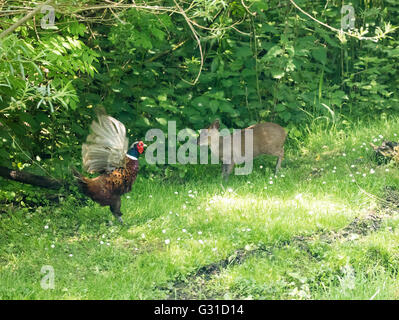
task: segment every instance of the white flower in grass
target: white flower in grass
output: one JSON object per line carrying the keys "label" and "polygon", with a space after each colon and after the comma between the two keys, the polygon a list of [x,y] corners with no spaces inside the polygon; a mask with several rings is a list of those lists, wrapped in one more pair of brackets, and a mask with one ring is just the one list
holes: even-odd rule
{"label": "white flower in grass", "polygon": [[374,169],[370,169],[370,174],[374,174],[375,172],[375,170]]}
{"label": "white flower in grass", "polygon": [[176,191],[173,193],[177,195],[179,193]]}
{"label": "white flower in grass", "polygon": [[188,231],[186,229],[182,229],[182,232],[185,233]]}
{"label": "white flower in grass", "polygon": [[361,173],[357,171],[356,174],[359,175]]}
{"label": "white flower in grass", "polygon": [[346,153],[343,153],[342,156],[345,157],[346,157]]}
{"label": "white flower in grass", "polygon": [[352,164],[351,167],[352,168],[354,168],[356,166]]}
{"label": "white flower in grass", "polygon": [[356,182],[355,179],[352,179],[352,182]]}
{"label": "white flower in grass", "polygon": [[200,239],[201,240],[198,240],[201,245],[205,244],[204,243],[204,241]]}
{"label": "white flower in grass", "polygon": [[73,257],[73,254],[69,254],[69,257]]}
{"label": "white flower in grass", "polygon": [[323,181],[322,183],[323,185],[326,184],[326,181]]}
{"label": "white flower in grass", "polygon": [[375,138],[374,137],[373,142],[377,142],[378,140],[379,139]]}
{"label": "white flower in grass", "polygon": [[105,243],[102,241],[100,241],[101,246],[103,244]]}
{"label": "white flower in grass", "polygon": [[283,174],[282,173],[280,177],[284,178],[286,176]]}
{"label": "white flower in grass", "polygon": [[353,174],[350,174],[349,177],[353,177]]}
{"label": "white flower in grass", "polygon": [[152,198],[154,196],[150,195],[149,194],[149,198]]}
{"label": "white flower in grass", "polygon": [[264,188],[266,191],[267,187],[267,186],[265,186]]}
{"label": "white flower in grass", "polygon": [[48,229],[49,227],[50,226],[46,225],[45,224],[44,229]]}
{"label": "white flower in grass", "polygon": [[192,193],[192,190],[189,190],[188,193]]}
{"label": "white flower in grass", "polygon": [[378,136],[380,137],[378,138],[383,139],[383,136],[381,135]]}
{"label": "white flower in grass", "polygon": [[395,138],[397,135],[395,132],[394,134]]}
{"label": "white flower in grass", "polygon": [[213,249],[212,247],[212,251],[215,251],[213,252],[217,251],[217,249],[215,246]]}
{"label": "white flower in grass", "polygon": [[233,189],[232,188],[228,188],[227,190],[229,193],[233,192]]}
{"label": "white flower in grass", "polygon": [[208,207],[204,210],[206,211],[210,211],[210,208]]}
{"label": "white flower in grass", "polygon": [[165,242],[166,245],[170,244],[170,239],[166,239]]}
{"label": "white flower in grass", "polygon": [[198,234],[201,235],[202,233],[202,231],[198,231]]}
{"label": "white flower in grass", "polygon": [[351,150],[354,152],[357,150],[354,148]]}
{"label": "white flower in grass", "polygon": [[51,248],[55,248],[55,245],[53,244],[51,244]]}
{"label": "white flower in grass", "polygon": [[272,186],[273,182],[272,179],[271,181],[270,179],[269,184],[271,184]]}
{"label": "white flower in grass", "polygon": [[336,173],[336,170],[332,170],[332,173]]}
{"label": "white flower in grass", "polygon": [[364,173],[361,175],[364,177],[366,177],[366,174]]}
{"label": "white flower in grass", "polygon": [[384,170],[387,172],[389,172],[389,169],[387,168]]}
{"label": "white flower in grass", "polygon": [[128,199],[132,198],[128,195],[128,196],[125,197]]}
{"label": "white flower in grass", "polygon": [[164,233],[165,235],[166,231],[165,229],[161,231],[163,232],[161,233]]}
{"label": "white flower in grass", "polygon": [[110,243],[108,242],[105,244],[108,246],[110,246]]}
{"label": "white flower in grass", "polygon": [[183,205],[182,208],[185,209],[186,209],[186,205]]}
{"label": "white flower in grass", "polygon": [[260,165],[260,169],[263,169],[263,167],[264,166]]}
{"label": "white flower in grass", "polygon": [[141,238],[145,239],[144,238],[146,237],[144,233],[142,233],[141,236]]}

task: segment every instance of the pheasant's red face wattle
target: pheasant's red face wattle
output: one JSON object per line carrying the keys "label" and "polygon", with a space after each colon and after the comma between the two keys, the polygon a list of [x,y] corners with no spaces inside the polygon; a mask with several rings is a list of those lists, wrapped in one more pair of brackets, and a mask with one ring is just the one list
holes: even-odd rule
{"label": "pheasant's red face wattle", "polygon": [[136,148],[137,146],[137,150],[141,155],[144,151],[144,143],[141,141],[138,142]]}

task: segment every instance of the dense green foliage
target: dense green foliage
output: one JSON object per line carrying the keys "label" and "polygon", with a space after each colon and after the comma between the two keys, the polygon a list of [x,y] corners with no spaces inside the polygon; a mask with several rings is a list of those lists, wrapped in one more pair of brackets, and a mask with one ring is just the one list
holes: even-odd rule
{"label": "dense green foliage", "polygon": [[[121,120],[127,126],[134,138],[142,138],[149,128],[165,128],[167,120],[176,120],[179,128],[201,129],[217,117],[221,118],[224,125],[237,128],[262,120],[278,122],[287,128],[291,137],[301,137],[304,126],[322,118],[330,124],[343,119],[367,117],[376,113],[392,113],[398,109],[398,43],[396,31],[389,33],[377,42],[339,35],[302,14],[288,1],[246,1],[247,8],[239,1],[193,1],[190,6],[180,4],[186,12],[186,17],[182,15],[174,1],[160,1],[156,3],[169,11],[120,8],[106,11],[99,1],[82,1],[59,1],[54,4],[56,11],[55,27],[46,30],[40,27],[40,15],[24,24],[10,35],[1,40],[0,59],[0,161],[2,165],[23,167],[31,165],[33,160],[46,159],[50,169],[60,160],[77,165],[80,161],[80,144],[86,137],[94,106],[104,105],[109,113]],[[389,24],[398,25],[399,4],[395,1],[358,1],[354,1],[357,30],[368,29],[371,36],[392,30]],[[318,19],[333,27],[340,28],[342,1],[297,1],[298,5]],[[13,11],[21,2],[8,0],[2,6],[0,26],[4,30],[23,16]],[[187,16],[200,41],[202,56],[196,39],[186,20]]]}

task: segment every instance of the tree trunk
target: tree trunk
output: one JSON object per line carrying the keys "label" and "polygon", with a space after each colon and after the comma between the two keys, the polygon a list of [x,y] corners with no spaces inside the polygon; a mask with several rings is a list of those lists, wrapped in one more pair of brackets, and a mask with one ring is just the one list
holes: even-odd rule
{"label": "tree trunk", "polygon": [[8,179],[41,187],[51,189],[60,189],[64,184],[60,181],[50,178],[33,174],[26,172],[14,170],[4,167],[0,166],[0,176],[4,178]]}

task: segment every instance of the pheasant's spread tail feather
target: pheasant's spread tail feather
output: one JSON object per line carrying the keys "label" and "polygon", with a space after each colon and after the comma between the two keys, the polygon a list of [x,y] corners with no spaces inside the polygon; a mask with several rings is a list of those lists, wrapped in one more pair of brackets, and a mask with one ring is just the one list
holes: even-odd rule
{"label": "pheasant's spread tail feather", "polygon": [[128,148],[128,140],[126,136],[126,130],[124,125],[119,121],[112,117],[107,115],[103,109],[98,109],[97,114],[98,119],[91,124],[91,134],[87,137],[87,141],[82,147],[82,152],[83,166],[85,170],[92,173],[97,172],[101,173],[106,172],[110,172],[116,168],[124,166],[124,161]]}

